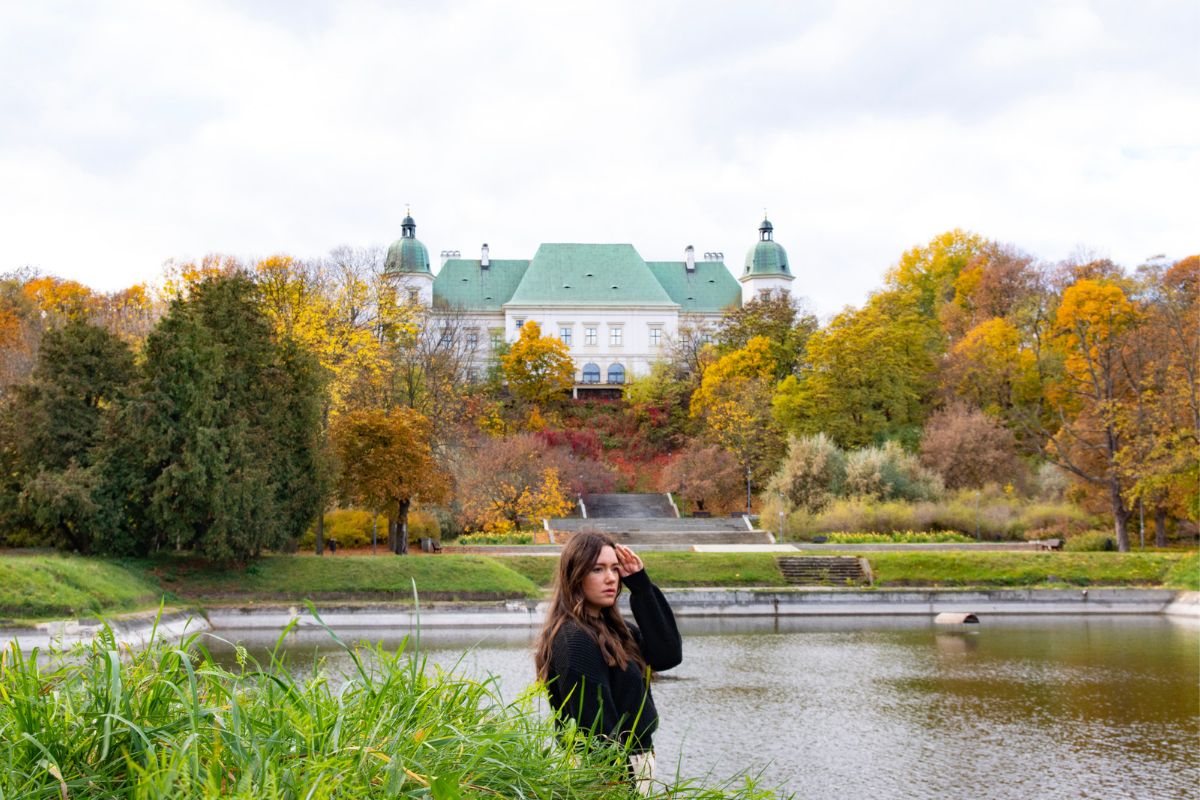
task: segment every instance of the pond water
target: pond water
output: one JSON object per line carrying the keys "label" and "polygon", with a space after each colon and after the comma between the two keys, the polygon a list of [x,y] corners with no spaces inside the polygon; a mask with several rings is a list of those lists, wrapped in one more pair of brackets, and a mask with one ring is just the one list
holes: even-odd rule
{"label": "pond water", "polygon": [[[655,737],[660,777],[674,773],[719,782],[745,771],[800,798],[859,797],[904,798],[1137,798],[1200,798],[1200,625],[1192,620],[1139,617],[994,617],[969,632],[946,629],[922,618],[682,619],[685,662],[653,686],[662,721]],[[434,662],[479,677],[494,675],[504,699],[513,699],[532,681],[532,629],[427,630],[422,633],[421,649]],[[307,662],[318,649],[332,669],[349,671],[324,632],[304,630],[289,637],[289,652]],[[339,630],[345,640],[364,639],[395,647],[407,631]],[[269,647],[276,637],[257,632],[223,631],[222,635],[255,651]],[[227,647],[213,641],[214,655]]]}

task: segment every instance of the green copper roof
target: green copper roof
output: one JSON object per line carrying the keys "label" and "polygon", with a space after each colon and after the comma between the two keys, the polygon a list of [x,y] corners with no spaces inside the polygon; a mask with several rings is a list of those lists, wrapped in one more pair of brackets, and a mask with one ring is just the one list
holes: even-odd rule
{"label": "green copper roof", "polygon": [[771,240],[764,240],[756,243],[747,253],[743,275],[791,275],[786,252],[782,246]]}
{"label": "green copper roof", "polygon": [[521,280],[530,262],[526,260],[490,260],[489,269],[482,269],[480,260],[451,259],[442,266],[434,280],[433,293],[435,304],[478,311],[499,311],[504,303],[509,301]]}
{"label": "green copper roof", "polygon": [[385,263],[385,273],[431,273],[428,254],[424,245],[414,237],[406,236],[395,241],[391,246],[388,251]]}
{"label": "green copper roof", "polygon": [[672,300],[633,246],[628,244],[542,244],[530,262],[524,276],[508,303],[516,305],[598,305],[605,304],[674,306]]}
{"label": "green copper roof", "polygon": [[695,263],[695,272],[688,273],[683,261],[666,262],[647,262],[648,267],[674,302],[679,304],[681,313],[696,312],[719,312],[731,305],[740,305],[741,287],[722,261],[699,261]]}

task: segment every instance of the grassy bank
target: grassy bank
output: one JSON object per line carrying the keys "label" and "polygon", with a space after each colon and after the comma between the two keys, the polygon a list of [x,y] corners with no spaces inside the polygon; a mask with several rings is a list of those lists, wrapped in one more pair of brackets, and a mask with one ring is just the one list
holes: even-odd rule
{"label": "grassy bank", "polygon": [[[201,605],[312,600],[319,602],[353,601],[410,602],[414,580],[421,598],[432,600],[490,600],[540,597],[551,585],[557,559],[543,556],[492,557],[450,554],[435,556],[268,556],[244,569],[214,568],[185,558],[168,557],[125,562],[47,554],[41,555],[0,556],[0,619],[39,619],[115,613],[155,607],[163,596],[170,603]],[[1200,554],[1180,551],[1133,553],[939,552],[856,552],[870,561],[877,588],[927,587],[1148,586],[1200,590]],[[785,587],[773,553],[648,553],[642,555],[652,577],[661,587]]]}
{"label": "grassy bank", "polygon": [[[622,755],[614,749],[596,749],[581,735],[568,733],[566,746],[557,746],[553,723],[538,714],[530,696],[506,705],[493,693],[492,686],[425,669],[423,662],[383,650],[349,650],[348,675],[332,676],[316,670],[300,676],[275,661],[261,665],[243,654],[244,665],[227,671],[193,643],[156,645],[120,654],[111,635],[103,635],[56,666],[9,648],[0,664],[0,798],[196,798],[228,798],[260,800],[409,797],[449,800],[490,797],[570,797],[582,800],[624,800],[632,795],[622,779]],[[655,796],[697,800],[718,798],[766,800],[773,795],[747,784],[728,791],[683,783]]]}
{"label": "grassy bank", "polygon": [[156,581],[137,570],[132,570],[118,562],[101,559],[53,554],[39,555],[8,555],[0,558],[0,617],[9,619],[66,617],[102,613],[110,614],[156,606],[162,593]]}
{"label": "grassy bank", "polygon": [[[781,586],[787,585],[777,567],[775,557],[768,553],[666,553],[641,553],[649,574],[660,587],[714,587]],[[551,587],[557,558],[542,556],[509,556],[498,559],[542,588]]]}
{"label": "grassy bank", "polygon": [[537,586],[498,559],[472,555],[414,556],[348,556],[328,557],[276,555],[264,557],[242,570],[213,568],[188,560],[169,558],[143,561],[140,566],[180,598],[199,601],[246,600],[332,600],[353,598],[396,601],[411,601],[414,581],[421,597],[439,600],[497,599],[534,597],[540,595]]}
{"label": "grassy bank", "polygon": [[876,587],[1019,587],[1065,585],[1076,586],[1167,586],[1186,588],[1172,583],[1176,576],[1174,570],[1187,556],[1183,553],[1159,552],[1125,554],[1101,552],[1066,553],[1043,552],[874,552],[866,555],[871,565]]}

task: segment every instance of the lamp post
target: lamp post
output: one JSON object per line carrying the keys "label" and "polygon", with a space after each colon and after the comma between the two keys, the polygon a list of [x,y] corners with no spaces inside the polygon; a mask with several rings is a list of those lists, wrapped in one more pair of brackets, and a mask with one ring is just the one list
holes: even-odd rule
{"label": "lamp post", "polygon": [[779,532],[778,543],[783,544],[785,537],[785,513],[784,496],[782,491],[778,492],[779,502]]}

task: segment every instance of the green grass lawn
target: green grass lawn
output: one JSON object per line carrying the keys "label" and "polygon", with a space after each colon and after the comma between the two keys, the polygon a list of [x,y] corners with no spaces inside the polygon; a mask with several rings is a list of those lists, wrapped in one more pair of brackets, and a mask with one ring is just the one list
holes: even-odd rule
{"label": "green grass lawn", "polygon": [[103,559],[54,554],[0,556],[0,618],[13,619],[61,618],[88,614],[120,612],[156,606],[163,592],[156,583],[138,570],[131,570],[120,562]]}
{"label": "green grass lawn", "polygon": [[[660,587],[684,587],[707,586],[713,587],[782,586],[786,584],[776,565],[774,555],[767,553],[703,553],[668,552],[641,554],[649,575]],[[555,557],[535,556],[506,556],[497,559],[529,578],[536,585],[547,588],[551,585],[557,562]]]}
{"label": "green grass lawn", "polygon": [[[558,559],[544,556],[416,555],[405,557],[278,555],[265,557],[243,569],[205,566],[191,559],[171,556],[125,561],[46,554],[0,556],[0,618],[25,620],[114,613],[155,607],[164,596],[169,604],[190,605],[293,601],[411,601],[413,580],[421,597],[430,600],[489,600],[541,597],[551,584]],[[1159,551],[1127,553],[943,552],[856,552],[870,561],[877,589],[909,587],[998,588],[1061,586],[1148,586],[1200,590],[1200,555],[1193,551]],[[649,575],[662,587],[785,587],[773,553],[644,553]]]}
{"label": "green grass lawn", "polygon": [[248,600],[358,599],[411,601],[413,581],[421,597],[444,600],[474,600],[534,597],[541,594],[532,582],[497,559],[475,555],[409,556],[347,556],[273,555],[262,558],[243,569],[225,569],[201,566],[187,560],[168,558],[143,561],[145,569],[181,598],[202,601]]}
{"label": "green grass lawn", "polygon": [[1169,552],[1129,553],[1091,552],[873,552],[865,554],[871,564],[876,588],[915,586],[928,587],[1021,587],[1063,584],[1077,586],[1169,586],[1173,588],[1187,588],[1175,569],[1185,571],[1186,554]]}

